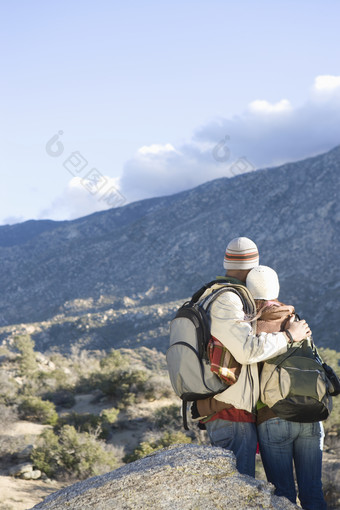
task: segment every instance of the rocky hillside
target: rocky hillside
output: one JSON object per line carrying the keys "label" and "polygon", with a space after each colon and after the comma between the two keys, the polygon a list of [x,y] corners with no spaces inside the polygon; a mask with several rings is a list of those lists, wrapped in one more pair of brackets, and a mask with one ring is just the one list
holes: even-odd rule
{"label": "rocky hillside", "polygon": [[340,336],[337,324],[337,306],[340,296],[340,285],[337,273],[339,262],[340,216],[339,187],[340,146],[323,155],[271,169],[265,169],[234,177],[215,180],[188,191],[170,196],[141,201],[69,222],[32,221],[17,225],[0,227],[0,278],[2,289],[0,300],[0,338],[23,326],[12,326],[21,323],[33,323],[33,336],[40,350],[74,342],[98,348],[132,346],[138,342],[153,346],[157,338],[165,338],[169,320],[175,307],[174,301],[186,298],[203,283],[222,273],[223,252],[228,241],[239,234],[251,237],[259,246],[261,263],[270,265],[278,271],[281,282],[281,300],[294,303],[299,314],[308,319],[319,345],[337,348]]}

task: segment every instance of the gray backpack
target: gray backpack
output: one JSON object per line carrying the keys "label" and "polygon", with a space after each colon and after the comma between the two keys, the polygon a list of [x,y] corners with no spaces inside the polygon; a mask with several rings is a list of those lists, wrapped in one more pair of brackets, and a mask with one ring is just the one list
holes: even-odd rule
{"label": "gray backpack", "polygon": [[207,352],[207,347],[211,337],[210,330],[209,308],[215,300],[221,293],[228,292],[236,293],[242,301],[245,313],[253,313],[255,308],[254,302],[247,288],[242,285],[231,283],[226,278],[212,281],[205,285],[194,294],[190,301],[186,302],[180,307],[170,325],[170,345],[166,355],[167,363],[171,384],[176,394],[182,399],[183,421],[184,428],[188,430],[186,413],[187,409],[187,403],[213,396],[225,390],[229,386],[210,370],[210,363]]}

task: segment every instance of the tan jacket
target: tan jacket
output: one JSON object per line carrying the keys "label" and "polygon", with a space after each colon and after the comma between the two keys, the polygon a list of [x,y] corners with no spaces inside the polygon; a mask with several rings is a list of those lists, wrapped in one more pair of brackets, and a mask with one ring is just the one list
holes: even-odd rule
{"label": "tan jacket", "polygon": [[225,346],[242,366],[238,381],[211,400],[221,403],[231,404],[233,407],[251,412],[255,412],[257,402],[259,398],[259,381],[257,363],[287,351],[287,336],[283,333],[261,333],[257,336],[254,331],[256,325],[246,321],[241,300],[235,293],[225,292],[216,299],[211,306],[210,316],[211,320],[211,334]]}

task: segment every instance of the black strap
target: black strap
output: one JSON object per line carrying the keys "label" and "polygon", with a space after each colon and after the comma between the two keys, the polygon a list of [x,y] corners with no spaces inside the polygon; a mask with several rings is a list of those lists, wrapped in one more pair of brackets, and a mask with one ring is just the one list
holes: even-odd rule
{"label": "black strap", "polygon": [[185,430],[189,430],[187,419],[187,402],[184,398],[182,401],[182,412],[183,422],[183,426]]}
{"label": "black strap", "polygon": [[226,276],[225,278],[221,278],[213,280],[208,283],[207,283],[192,295],[191,299],[191,303],[196,303],[207,289],[216,284],[222,283],[227,283],[230,281],[229,280]]}
{"label": "black strap", "polygon": [[[276,364],[280,364],[287,359],[298,350],[303,343],[308,342],[307,338],[303,340],[298,342],[294,342],[293,344],[288,344],[288,347],[287,352],[270,359],[276,360]],[[311,342],[311,348],[315,359],[322,365],[322,361],[320,357],[316,354],[318,354],[315,346],[312,340],[310,340]]]}

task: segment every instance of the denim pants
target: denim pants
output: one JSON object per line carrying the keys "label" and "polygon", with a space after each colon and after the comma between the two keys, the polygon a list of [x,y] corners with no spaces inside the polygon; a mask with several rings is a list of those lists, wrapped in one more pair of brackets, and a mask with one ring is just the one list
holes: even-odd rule
{"label": "denim pants", "polygon": [[220,419],[216,419],[205,424],[212,445],[224,448],[232,451],[236,458],[236,465],[239,472],[250,476],[255,477],[255,460],[257,445],[256,423],[240,422],[234,422]]}
{"label": "denim pants", "polygon": [[321,423],[296,423],[277,418],[272,418],[258,425],[258,434],[261,457],[267,478],[275,487],[275,495],[284,496],[296,504],[296,491],[293,472],[293,462],[295,468],[299,497],[302,508],[308,510],[325,510],[327,506],[324,499],[322,490],[321,473],[322,467],[323,427]]}

